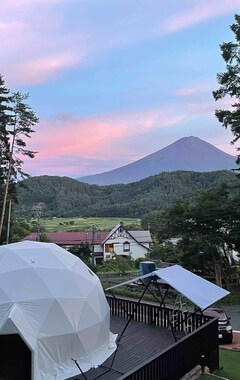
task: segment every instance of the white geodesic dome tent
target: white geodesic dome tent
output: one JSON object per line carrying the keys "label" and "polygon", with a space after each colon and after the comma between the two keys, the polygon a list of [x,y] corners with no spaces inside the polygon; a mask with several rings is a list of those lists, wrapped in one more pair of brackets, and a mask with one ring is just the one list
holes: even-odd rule
{"label": "white geodesic dome tent", "polygon": [[52,243],[45,243],[25,241],[0,247],[0,335],[19,334],[32,353],[32,380],[39,380],[65,379],[80,373],[72,358],[76,360],[84,372],[104,362],[112,353],[116,347],[115,342],[115,337],[110,331],[110,311],[99,279],[81,260],[72,254]]}

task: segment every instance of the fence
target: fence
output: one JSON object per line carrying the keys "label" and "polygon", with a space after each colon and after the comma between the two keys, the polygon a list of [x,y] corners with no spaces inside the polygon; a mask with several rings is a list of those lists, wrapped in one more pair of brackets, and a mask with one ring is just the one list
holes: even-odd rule
{"label": "fence", "polygon": [[[193,331],[167,349],[156,355],[150,359],[144,362],[138,367],[122,376],[120,380],[176,380],[180,378],[197,364],[201,364],[202,355],[204,355],[205,365],[209,367],[211,372],[219,367],[218,329],[218,321],[209,317],[190,313],[191,322],[193,327]],[[121,318],[127,318],[132,314],[135,321],[154,324],[154,325],[167,328],[171,319],[172,309],[160,307],[161,306],[146,303],[142,303],[138,305],[136,301],[124,299],[117,299],[108,296],[107,299],[110,306],[111,314]],[[183,330],[183,324],[180,323],[175,329]]]}

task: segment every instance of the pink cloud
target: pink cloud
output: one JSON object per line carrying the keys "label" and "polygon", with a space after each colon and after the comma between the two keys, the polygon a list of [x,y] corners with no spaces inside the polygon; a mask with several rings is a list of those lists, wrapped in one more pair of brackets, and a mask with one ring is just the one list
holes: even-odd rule
{"label": "pink cloud", "polygon": [[181,97],[189,97],[193,95],[196,95],[204,93],[211,93],[212,89],[211,86],[202,84],[203,85],[197,85],[193,87],[190,87],[180,88],[175,91],[175,95]]}
{"label": "pink cloud", "polygon": [[[213,100],[209,102],[190,102],[172,105],[170,109],[167,105],[158,109],[143,110],[129,113],[100,115],[94,117],[82,118],[66,113],[56,115],[50,119],[40,122],[32,139],[27,142],[28,148],[39,152],[34,160],[26,160],[25,170],[33,175],[47,174],[52,175],[65,175],[74,176],[107,171],[134,161],[154,152],[173,142],[178,138],[189,135],[195,135],[206,140],[230,154],[235,155],[235,147],[230,144],[232,137],[231,132],[222,128],[216,121],[214,116],[215,104]],[[205,127],[205,115],[210,123]],[[184,127],[187,122],[188,128]]]}
{"label": "pink cloud", "polygon": [[236,156],[237,154],[237,147],[229,143],[220,143],[216,142],[215,146],[219,149],[231,155],[232,155]]}
{"label": "pink cloud", "polygon": [[[147,16],[145,21],[142,15],[137,15],[134,24],[128,13],[128,7],[124,4],[120,9],[126,16],[126,27],[119,28],[116,33],[112,33],[112,27],[100,29],[87,25],[83,26],[77,25],[65,27],[64,18],[61,7],[57,7],[58,3],[65,3],[66,7],[73,2],[79,5],[88,1],[72,0],[9,0],[0,3],[1,22],[0,26],[1,36],[0,44],[2,72],[9,73],[9,85],[33,85],[56,79],[61,73],[72,67],[94,64],[108,51],[138,41],[161,37],[169,33],[173,33],[210,18],[217,17],[236,10],[239,5],[239,0],[213,0],[206,2],[198,0],[194,2],[195,6],[190,5],[172,16],[167,16],[162,20],[158,18],[153,18],[151,12]],[[142,22],[146,22],[149,27],[142,29]],[[131,27],[136,23],[136,28]]]}
{"label": "pink cloud", "polygon": [[[32,168],[41,167],[41,172],[46,173],[54,169],[54,174],[58,168],[58,163],[64,161],[59,170],[69,173],[68,162],[70,161],[71,170],[76,172],[76,168],[81,164],[81,172],[88,173],[93,170],[94,162],[102,162],[101,166],[106,168],[109,171],[116,161],[116,167],[122,164],[131,162],[134,156],[133,150],[125,149],[124,141],[134,140],[138,136],[147,136],[156,129],[162,129],[171,127],[180,123],[184,118],[180,116],[168,115],[165,110],[156,109],[126,114],[100,115],[96,117],[81,119],[65,114],[59,115],[54,119],[46,120],[38,125],[36,132],[28,142],[28,148],[39,152],[34,160],[26,160],[28,166]],[[140,151],[137,158],[141,158],[142,153]]]}
{"label": "pink cloud", "polygon": [[25,62],[21,62],[15,67],[13,71],[11,80],[17,85],[23,85],[27,83],[28,85],[39,84],[43,83],[50,80],[57,78],[59,74],[63,71],[75,66],[79,63],[80,59],[78,56],[70,53],[63,53],[61,54],[51,55],[37,59],[32,60]]}
{"label": "pink cloud", "polygon": [[215,18],[222,15],[236,11],[239,7],[239,0],[228,0],[230,1],[222,0],[212,0],[207,2],[199,1],[195,2],[196,5],[189,9],[185,9],[181,12],[179,12],[165,19],[162,25],[163,32],[167,34],[174,33],[180,30],[185,29],[189,27],[204,21],[211,18]]}
{"label": "pink cloud", "polygon": [[53,4],[64,1],[58,0],[37,0],[33,2],[32,0],[22,0],[16,1],[10,0],[6,3],[0,3],[1,20],[0,25],[1,38],[0,42],[1,60],[1,70],[10,86],[29,85],[44,83],[53,80],[58,77],[60,73],[78,65],[85,65],[86,53],[88,49],[86,37],[79,31],[74,31],[71,28],[63,33],[63,17],[61,13],[54,12]]}
{"label": "pink cloud", "polygon": [[[74,118],[70,115],[68,119],[66,114],[59,115],[55,121],[51,119],[43,123],[43,129],[38,138],[44,143],[47,149],[53,142],[57,142],[51,150],[51,154],[56,151],[64,153],[68,151],[70,146],[72,151],[78,152],[80,148],[81,153],[93,158],[101,152],[104,156],[103,148],[106,147],[106,142],[109,142],[108,149],[104,149],[107,156],[111,150],[111,145],[120,139],[125,138],[133,138],[136,134],[143,134],[147,133],[155,128],[165,128],[169,126],[180,122],[183,118],[179,117],[173,117],[162,110],[150,110],[146,111],[124,114],[101,115],[84,119]],[[46,137],[45,130],[51,132],[46,141]]]}

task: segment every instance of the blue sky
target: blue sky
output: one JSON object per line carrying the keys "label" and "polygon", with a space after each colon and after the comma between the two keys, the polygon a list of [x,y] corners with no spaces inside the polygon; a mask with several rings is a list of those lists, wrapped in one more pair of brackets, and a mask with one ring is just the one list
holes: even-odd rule
{"label": "blue sky", "polygon": [[65,175],[73,177],[104,172],[127,164],[163,148],[182,137],[193,135],[202,138],[228,153],[235,155],[237,150],[230,143],[232,136],[230,132],[221,127],[214,115],[215,108],[230,107],[231,101],[227,98],[215,103],[211,92],[218,88],[216,73],[224,70],[225,66],[220,54],[219,43],[233,40],[234,36],[229,27],[234,21],[234,14],[239,13],[240,0],[173,0],[169,1],[153,0],[3,0],[0,5],[0,32],[1,70],[6,86],[15,91],[30,92],[29,103],[41,121],[35,128],[36,132],[27,143],[28,148],[39,152],[33,160],[25,159],[24,170],[32,175]]}

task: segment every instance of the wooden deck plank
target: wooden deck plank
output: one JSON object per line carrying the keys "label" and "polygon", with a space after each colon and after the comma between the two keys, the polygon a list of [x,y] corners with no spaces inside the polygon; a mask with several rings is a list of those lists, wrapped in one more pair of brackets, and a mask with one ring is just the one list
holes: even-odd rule
{"label": "wooden deck plank", "polygon": [[[96,378],[99,380],[117,380],[125,373],[141,364],[145,360],[164,350],[175,342],[172,332],[167,329],[139,322],[131,321],[120,341],[119,346],[113,365],[113,370],[106,373],[102,373],[106,370],[102,367],[92,369],[85,373],[86,379],[91,380]],[[125,319],[115,317],[111,317],[111,331],[114,333],[120,334],[123,330],[127,320]],[[102,365],[109,367],[111,364],[113,355],[105,361]],[[73,377],[69,380],[79,379],[83,380],[84,376],[80,375]],[[120,373],[115,371],[120,371]]]}

